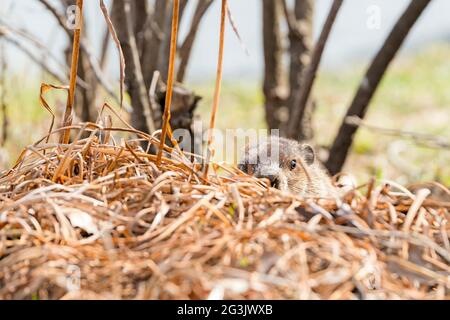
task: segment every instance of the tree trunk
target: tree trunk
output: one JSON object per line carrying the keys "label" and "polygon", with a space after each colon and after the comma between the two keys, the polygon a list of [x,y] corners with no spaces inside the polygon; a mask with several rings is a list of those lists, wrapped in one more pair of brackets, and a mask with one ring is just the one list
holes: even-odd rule
{"label": "tree trunk", "polygon": [[[314,0],[296,0],[293,12],[290,12],[285,1],[284,6],[285,13],[289,28],[290,54],[290,71],[289,76],[290,92],[287,104],[289,109],[289,114],[291,114],[295,107],[296,97],[298,96],[301,86],[302,75],[306,66],[310,63],[311,50],[313,45],[313,38]],[[293,137],[299,140],[308,140],[312,139],[313,135],[312,123],[313,103],[309,103],[305,113],[304,122],[300,125],[297,136]],[[281,129],[283,135],[287,135],[287,123],[285,123]]]}
{"label": "tree trunk", "polygon": [[299,140],[307,139],[313,138],[311,136],[313,106],[310,97],[312,89],[320,63],[323,52],[338,13],[344,0],[334,0],[331,8],[313,52],[310,63],[308,65],[301,76],[301,81],[300,90],[295,94],[288,127],[288,137]]}
{"label": "tree trunk", "polygon": [[285,105],[285,100],[282,96],[282,81],[283,77],[282,60],[283,56],[282,37],[280,28],[281,0],[263,0],[262,4],[263,14],[263,33],[264,61],[265,65],[264,76],[263,91],[265,98],[265,105],[266,119],[269,129],[279,129],[282,123],[286,122],[288,115],[288,111]]}
{"label": "tree trunk", "polygon": [[79,76],[88,84],[88,88],[83,88],[79,86],[77,90],[81,95],[81,100],[79,104],[81,104],[81,109],[78,114],[82,122],[96,122],[96,104],[95,106],[96,99],[96,88],[98,87],[96,79],[88,62],[85,54],[81,53],[80,55],[79,68]]}
{"label": "tree trunk", "polygon": [[[128,35],[127,26],[127,21],[125,11],[125,1],[114,1],[113,7],[114,17],[115,17],[114,22],[119,40],[121,44],[127,67],[125,74],[125,83],[130,96],[133,109],[131,120],[133,126],[137,129],[144,132],[149,132],[149,130],[145,116],[144,105],[142,99],[140,84],[136,70],[135,58],[133,56],[133,50],[131,40]],[[136,13],[134,2],[132,12]],[[148,96],[144,97],[149,99]]]}
{"label": "tree trunk", "polygon": [[[154,101],[150,99],[149,91],[156,70],[161,72],[158,61],[162,59],[165,35],[159,27],[165,25],[169,8],[168,4],[173,2],[157,0],[152,14],[143,2],[131,1],[132,6],[131,15],[136,39],[132,39],[127,31],[127,16],[124,9],[124,1],[114,1],[114,22],[123,51],[127,67],[126,68],[125,83],[132,102],[133,110],[131,117],[133,127],[144,132],[149,132],[149,122],[147,108],[149,103],[153,117],[153,121],[156,129],[161,128],[165,93],[164,79],[160,78],[156,85]],[[173,131],[179,128],[191,129],[193,114],[199,99],[193,92],[184,88],[180,85],[176,84],[171,108],[172,112],[171,123]],[[137,47],[138,54],[135,53]]]}
{"label": "tree trunk", "polygon": [[333,144],[326,165],[331,174],[336,174],[341,171],[353,142],[357,127],[347,124],[346,117],[356,116],[363,119],[367,112],[369,104],[378,86],[391,62],[394,58],[405,39],[416,22],[431,0],[412,0],[403,14],[396,23],[382,47],[377,54],[369,67],[352,103],[348,110]]}
{"label": "tree trunk", "polygon": [[142,53],[142,63],[145,82],[147,88],[149,88],[155,72],[161,64],[161,56],[163,51],[162,46],[164,42],[166,22],[168,19],[170,8],[172,1],[164,0],[156,0],[154,6],[153,14],[150,23],[147,27],[151,30],[149,39],[145,41]]}
{"label": "tree trunk", "polygon": [[[136,40],[139,53],[142,54],[144,46],[150,38],[152,34],[151,30],[147,30],[149,22],[151,15],[150,9],[148,1],[133,1],[132,10],[132,17],[134,18],[133,25]],[[122,2],[126,0],[116,0]],[[140,56],[141,61],[144,59]],[[114,11],[112,11],[112,15],[114,15]]]}

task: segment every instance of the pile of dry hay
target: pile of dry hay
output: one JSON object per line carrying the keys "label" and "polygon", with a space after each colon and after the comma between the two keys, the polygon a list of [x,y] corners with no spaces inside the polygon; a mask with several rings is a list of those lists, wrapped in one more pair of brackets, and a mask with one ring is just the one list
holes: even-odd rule
{"label": "pile of dry hay", "polygon": [[430,199],[425,191],[414,194],[396,184],[366,185],[364,195],[361,188],[351,192],[342,200],[303,200],[266,187],[263,182],[243,175],[232,167],[215,165],[207,181],[187,159],[175,151],[170,159],[164,158],[160,168],[155,163],[155,157],[146,153],[136,141],[115,142],[110,132],[124,131],[137,133],[141,139],[157,143],[155,138],[131,129],[104,128],[93,124],[73,127],[80,132],[90,131],[89,139],[77,139],[70,145],[41,142],[26,149],[13,169],[0,176],[0,299],[81,299],[96,298],[119,299],[281,299],[370,299],[375,298],[448,299],[450,286],[449,203]]}

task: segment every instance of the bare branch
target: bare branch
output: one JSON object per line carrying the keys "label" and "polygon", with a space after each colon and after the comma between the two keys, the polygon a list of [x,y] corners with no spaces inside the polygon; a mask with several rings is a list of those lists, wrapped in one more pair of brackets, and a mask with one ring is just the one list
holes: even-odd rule
{"label": "bare branch", "polygon": [[242,48],[247,56],[250,56],[250,53],[241,36],[239,32],[239,30],[233,17],[230,7],[228,6],[227,14],[228,20],[231,26],[233,31],[237,38]]}
{"label": "bare branch", "polygon": [[401,137],[413,140],[415,143],[432,148],[443,149],[450,149],[450,143],[448,143],[448,138],[434,135],[394,129],[386,128],[365,123],[360,117],[354,116],[352,117],[348,117],[345,122],[350,126],[362,128],[382,134],[388,135],[390,136]]}
{"label": "bare branch", "polygon": [[[345,117],[346,118],[356,116],[363,119],[368,109],[369,104],[379,85],[387,69],[397,53],[407,36],[418,19],[431,1],[432,0],[412,0],[407,8],[394,26],[391,32],[373,60],[365,75],[363,80]],[[353,138],[358,128],[345,123],[345,118],[331,148],[329,158],[326,165],[331,174],[335,174],[341,171],[353,142]]]}
{"label": "bare branch", "polygon": [[64,76],[62,76],[51,69],[51,67],[47,65],[44,61],[35,56],[33,52],[18,41],[14,39],[7,37],[3,37],[4,40],[9,43],[13,45],[27,56],[34,62],[47,72],[48,74],[62,84],[67,83],[68,79]]}
{"label": "bare branch", "polygon": [[[126,69],[124,54],[119,40],[117,34],[110,17],[109,16],[108,11],[105,5],[103,0],[100,0],[100,6],[106,22],[107,24],[108,30],[110,34],[116,45],[119,55],[120,77],[120,106],[122,109],[124,97],[124,89],[125,67]],[[101,72],[101,70],[98,71]]]}
{"label": "bare branch", "polygon": [[[170,11],[166,14],[168,15],[166,19],[165,27],[163,31],[164,33],[164,40],[162,44],[161,51],[161,58],[159,62],[158,68],[161,72],[162,79],[167,79],[168,64],[168,60],[170,55],[170,36],[171,24],[172,16]],[[181,26],[185,10],[189,1],[190,0],[183,0],[180,4],[179,21]]]}
{"label": "bare branch", "polygon": [[[16,34],[22,37],[29,42],[39,50],[43,51],[45,55],[53,60],[58,66],[60,68],[64,70],[68,73],[70,72],[70,68],[65,64],[61,63],[57,57],[44,45],[35,38],[35,37],[25,30],[13,28],[7,25],[2,20],[2,24],[0,33],[3,33],[4,37],[4,40],[14,46],[21,51],[26,55],[34,62],[41,67],[44,71],[57,80],[62,84],[68,83],[68,79],[66,75],[59,75],[56,71],[52,70],[50,66],[46,64],[46,62],[39,58],[34,54],[34,50],[29,49],[19,41],[7,36],[10,33]],[[81,88],[87,88],[88,86],[82,78],[78,76],[77,80]]]}
{"label": "bare branch", "polygon": [[194,42],[201,22],[204,15],[213,2],[212,0],[199,0],[192,21],[189,31],[179,50],[179,56],[180,60],[179,67],[177,75],[177,81],[182,82],[184,81],[187,68],[190,58]]}
{"label": "bare branch", "polygon": [[33,35],[26,30],[22,28],[17,28],[13,27],[0,18],[1,25],[0,28],[3,28],[5,34],[12,33],[19,36],[24,39],[28,41],[32,44],[38,49],[44,52],[45,56],[50,58],[57,64],[59,68],[69,70],[68,66],[60,61],[61,60]]}
{"label": "bare branch", "polygon": [[[82,39],[80,44],[82,52],[87,55],[88,61],[95,77],[100,84],[111,97],[113,97],[116,102],[120,104],[121,99],[117,96],[109,83],[106,78],[99,63],[95,57],[93,50],[88,42],[87,42]],[[46,0],[38,0],[45,6],[54,17],[62,29],[64,30],[70,40],[72,38],[72,34],[71,30],[67,28],[65,24],[65,20],[63,15],[59,13],[58,9],[54,7],[54,6],[50,1]],[[131,111],[130,106],[126,105],[124,106],[127,111]]]}
{"label": "bare branch", "polygon": [[[109,27],[108,25],[103,36],[102,40],[102,44],[99,62],[100,67],[102,71],[103,72],[106,66],[108,51],[110,40],[110,32]],[[114,3],[115,0],[111,0],[111,8],[113,7]],[[111,12],[111,15],[110,20],[114,19],[113,18],[114,12]]]}
{"label": "bare branch", "polygon": [[58,10],[50,1],[46,0],[37,0],[42,3],[42,4],[54,17],[57,21],[59,25],[66,33],[69,38],[73,37],[72,36],[72,32],[66,25],[64,16],[60,14]]}

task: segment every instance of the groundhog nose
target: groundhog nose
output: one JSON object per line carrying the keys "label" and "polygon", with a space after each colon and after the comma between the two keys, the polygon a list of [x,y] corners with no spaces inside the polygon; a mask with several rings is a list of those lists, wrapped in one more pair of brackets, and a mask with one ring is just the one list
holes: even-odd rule
{"label": "groundhog nose", "polygon": [[271,187],[278,188],[279,180],[278,181],[278,176],[276,175],[263,175],[265,176],[261,176],[260,178],[264,178],[270,181]]}

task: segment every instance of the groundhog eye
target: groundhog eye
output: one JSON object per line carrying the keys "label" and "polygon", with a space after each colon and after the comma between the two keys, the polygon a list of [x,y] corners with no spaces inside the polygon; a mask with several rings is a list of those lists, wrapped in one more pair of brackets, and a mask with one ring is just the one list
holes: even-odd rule
{"label": "groundhog eye", "polygon": [[296,160],[292,160],[290,164],[290,166],[291,170],[295,169],[297,165],[297,161]]}

